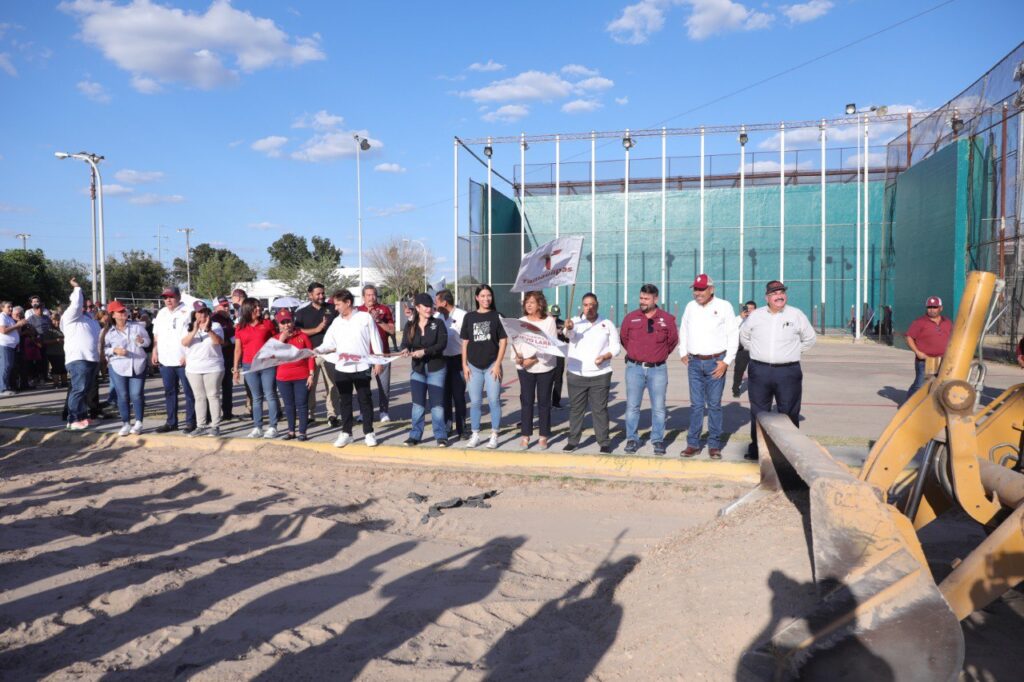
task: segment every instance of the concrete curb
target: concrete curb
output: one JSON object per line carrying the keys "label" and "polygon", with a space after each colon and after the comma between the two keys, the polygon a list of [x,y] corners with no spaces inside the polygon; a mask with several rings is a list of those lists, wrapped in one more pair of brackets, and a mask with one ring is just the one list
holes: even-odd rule
{"label": "concrete curb", "polygon": [[257,454],[266,448],[299,450],[331,456],[344,462],[367,464],[392,464],[422,468],[453,468],[461,470],[488,471],[509,474],[662,481],[668,480],[713,479],[754,484],[759,481],[759,468],[756,462],[699,461],[613,455],[512,452],[498,450],[449,448],[411,448],[383,445],[372,448],[356,443],[336,449],[331,444],[315,442],[255,442],[242,438],[203,438],[187,439],[181,436],[157,434],[121,437],[110,433],[7,427],[0,427],[0,446],[23,445],[74,444],[86,441],[100,447],[109,447],[119,443],[153,447],[186,448],[195,452],[227,451],[243,454]]}

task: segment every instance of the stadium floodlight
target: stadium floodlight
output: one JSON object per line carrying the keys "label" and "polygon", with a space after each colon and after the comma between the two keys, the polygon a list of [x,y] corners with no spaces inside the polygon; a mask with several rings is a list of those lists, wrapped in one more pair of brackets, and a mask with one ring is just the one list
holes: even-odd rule
{"label": "stadium floodlight", "polygon": [[365,283],[363,264],[362,237],[361,185],[360,151],[368,151],[371,146],[367,139],[357,134],[353,134],[353,139],[357,143],[356,148],[357,181],[356,185],[357,191],[357,241],[359,276],[359,285],[361,290]]}
{"label": "stadium floodlight", "polygon": [[741,132],[738,137],[739,144],[742,146],[746,145],[749,139],[747,132]]}
{"label": "stadium floodlight", "polygon": [[625,150],[628,151],[636,146],[636,142],[631,136],[628,132],[622,139],[622,143]]}
{"label": "stadium floodlight", "polygon": [[845,111],[846,115],[853,115],[857,112],[857,108],[855,103],[848,103],[845,107]]}
{"label": "stadium floodlight", "polygon": [[69,153],[63,152],[55,152],[54,156],[58,159],[65,159],[70,157],[71,156]]}
{"label": "stadium floodlight", "polygon": [[950,120],[950,125],[954,136],[959,136],[959,135],[963,129],[965,124],[963,120],[960,116],[957,110],[954,110],[952,117]]}
{"label": "stadium floodlight", "polygon": [[484,155],[489,159],[492,157],[493,153],[493,148],[491,144],[487,144],[484,148],[483,151]]}

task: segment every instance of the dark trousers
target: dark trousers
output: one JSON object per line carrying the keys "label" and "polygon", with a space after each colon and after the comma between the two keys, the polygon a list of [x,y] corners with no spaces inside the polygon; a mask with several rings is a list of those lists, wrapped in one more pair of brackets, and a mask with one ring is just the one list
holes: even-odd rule
{"label": "dark trousers", "polygon": [[799,426],[802,392],[802,370],[799,363],[782,367],[775,367],[751,359],[749,367],[748,394],[750,403],[751,421],[751,451],[756,452],[757,445],[756,420],[759,413],[771,411],[774,400],[778,413],[787,415],[795,426]]}
{"label": "dark trousers", "polygon": [[444,419],[446,423],[453,421],[453,429],[460,438],[463,434],[467,411],[466,396],[466,384],[462,369],[462,362],[461,355],[456,356],[445,356],[446,370],[444,393]]}
{"label": "dark trousers", "polygon": [[907,392],[904,401],[910,398],[925,383],[926,377],[925,367],[927,361],[915,358],[915,378]]}
{"label": "dark trousers", "polygon": [[565,369],[565,358],[557,357],[552,382],[552,405],[555,407],[561,407],[561,400],[563,380]]}
{"label": "dark trousers", "polygon": [[362,427],[364,435],[374,433],[373,420],[373,409],[371,387],[371,370],[350,373],[335,370],[334,379],[339,392],[340,416],[342,423],[342,432],[351,435],[354,421],[353,414],[352,393],[354,388],[363,420]]}
{"label": "dark trousers", "polygon": [[739,394],[743,376],[747,370],[750,359],[749,351],[739,346],[736,356],[734,364],[732,386],[732,390],[733,394]]}
{"label": "dark trousers", "polygon": [[233,366],[234,352],[234,345],[222,345],[225,367],[221,387],[221,398],[222,420],[228,420],[233,418],[233,374],[231,370]]}
{"label": "dark trousers", "polygon": [[589,377],[569,373],[567,379],[570,404],[570,414],[568,443],[575,446],[580,443],[586,411],[590,411],[598,444],[602,446],[610,444],[609,427],[608,402],[612,373]]}
{"label": "dark trousers", "polygon": [[166,420],[166,424],[172,428],[178,428],[178,407],[179,383],[183,390],[185,399],[185,420],[186,428],[194,429],[196,425],[195,405],[193,392],[186,377],[185,368],[181,366],[175,367],[160,365],[159,369],[164,389]]}
{"label": "dark trousers", "polygon": [[96,396],[98,412],[98,391],[96,387],[98,376],[98,362],[79,360],[68,363],[69,385],[65,403],[64,418],[68,423],[85,419],[91,410],[90,391]]}
{"label": "dark trousers", "polygon": [[305,378],[291,381],[283,381],[279,380],[275,383],[284,403],[284,410],[289,434],[296,434],[296,416],[298,423],[298,434],[305,434],[307,429],[309,413],[308,406],[308,396],[309,392]]}
{"label": "dark trousers", "polygon": [[533,435],[533,425],[534,407],[535,401],[538,409],[539,435],[544,438],[551,437],[551,409],[552,383],[557,370],[551,370],[541,373],[531,373],[524,370],[519,370],[521,408],[520,435],[528,437]]}

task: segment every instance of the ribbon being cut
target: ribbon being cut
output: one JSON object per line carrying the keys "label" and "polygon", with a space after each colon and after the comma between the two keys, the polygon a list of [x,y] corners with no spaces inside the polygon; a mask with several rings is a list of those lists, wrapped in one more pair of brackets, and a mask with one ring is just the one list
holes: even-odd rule
{"label": "ribbon being cut", "polygon": [[557,238],[538,247],[523,257],[515,284],[512,288],[511,292],[524,292],[559,286],[575,284],[583,242],[583,236],[570,236]]}
{"label": "ribbon being cut", "polygon": [[254,357],[250,367],[246,372],[253,372],[310,357],[314,355],[313,351],[309,349],[300,349],[271,337]]}
{"label": "ribbon being cut", "polygon": [[539,352],[565,358],[567,353],[567,346],[554,337],[550,336],[534,324],[518,319],[501,318],[501,322],[511,342],[519,341],[534,348]]}
{"label": "ribbon being cut", "polygon": [[354,364],[386,365],[397,359],[398,355],[390,356],[392,355],[360,354],[331,352],[322,355],[323,359],[327,362],[335,365],[339,364],[343,365]]}

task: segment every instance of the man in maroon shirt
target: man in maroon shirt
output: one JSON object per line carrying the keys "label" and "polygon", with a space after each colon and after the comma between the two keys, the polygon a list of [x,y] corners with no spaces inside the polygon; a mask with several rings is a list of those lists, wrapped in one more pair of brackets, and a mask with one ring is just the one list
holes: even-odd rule
{"label": "man in maroon shirt", "polygon": [[926,314],[913,321],[907,331],[905,336],[908,346],[915,354],[915,378],[907,392],[906,398],[910,397],[924,384],[926,377],[926,365],[928,358],[941,358],[944,354],[953,329],[952,320],[942,315],[942,301],[938,296],[932,296],[926,300]]}
{"label": "man in maroon shirt", "polygon": [[[395,333],[395,319],[389,306],[378,303],[378,292],[376,286],[367,284],[362,290],[363,304],[359,306],[358,310],[369,313],[376,323],[380,334],[384,354],[389,354],[389,336]],[[380,415],[379,420],[382,424],[390,421],[389,412],[390,374],[391,365],[387,364],[382,367],[381,371],[376,377],[378,389],[378,404]]]}
{"label": "man in maroon shirt", "polygon": [[648,392],[651,404],[652,426],[650,439],[656,455],[665,455],[664,435],[666,415],[667,366],[666,359],[678,344],[678,328],[674,316],[658,308],[658,288],[653,284],[645,284],[640,288],[639,308],[627,314],[622,323],[620,331],[621,343],[626,352],[626,434],[627,442],[624,450],[628,454],[635,454],[641,445],[638,433],[640,407],[645,387]]}

